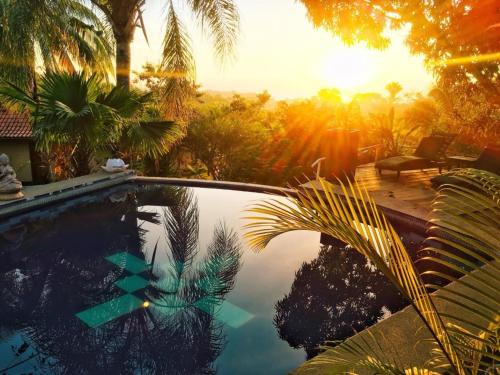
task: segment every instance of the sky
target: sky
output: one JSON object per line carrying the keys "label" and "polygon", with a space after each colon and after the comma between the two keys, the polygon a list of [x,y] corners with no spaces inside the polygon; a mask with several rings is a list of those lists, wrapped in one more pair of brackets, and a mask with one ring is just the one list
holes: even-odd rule
{"label": "sky", "polygon": [[[393,81],[399,82],[406,92],[427,92],[433,84],[432,74],[425,68],[422,56],[412,56],[404,45],[404,32],[390,34],[392,46],[383,51],[370,50],[361,45],[348,47],[326,31],[315,29],[307,18],[305,7],[295,0],[236,0],[241,16],[241,27],[235,58],[222,64],[214,55],[209,36],[203,32],[181,0],[174,0],[192,40],[193,50],[197,65],[197,82],[202,85],[202,90],[252,92],[268,90],[275,99],[288,99],[313,96],[323,87],[338,87],[347,98],[357,92],[383,92],[386,84]],[[138,71],[145,62],[156,63],[160,61],[162,40],[166,16],[166,0],[147,0],[145,19],[149,40],[149,46],[141,32],[137,30],[132,48],[132,69]]]}

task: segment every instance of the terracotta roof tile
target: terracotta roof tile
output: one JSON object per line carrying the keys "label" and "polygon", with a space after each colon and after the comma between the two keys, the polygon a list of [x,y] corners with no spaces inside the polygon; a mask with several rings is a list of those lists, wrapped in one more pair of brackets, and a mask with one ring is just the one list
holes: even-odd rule
{"label": "terracotta roof tile", "polygon": [[0,106],[0,138],[12,138],[10,139],[24,138],[24,139],[32,137],[32,128],[27,114],[20,114],[4,108]]}

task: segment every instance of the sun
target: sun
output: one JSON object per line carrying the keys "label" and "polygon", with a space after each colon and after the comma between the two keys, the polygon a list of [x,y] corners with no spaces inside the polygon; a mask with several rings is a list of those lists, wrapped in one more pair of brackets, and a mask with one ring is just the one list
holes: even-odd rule
{"label": "sun", "polygon": [[340,47],[332,51],[326,56],[324,64],[324,73],[326,82],[328,86],[338,88],[347,91],[352,91],[366,88],[374,78],[374,73],[371,51],[361,47]]}

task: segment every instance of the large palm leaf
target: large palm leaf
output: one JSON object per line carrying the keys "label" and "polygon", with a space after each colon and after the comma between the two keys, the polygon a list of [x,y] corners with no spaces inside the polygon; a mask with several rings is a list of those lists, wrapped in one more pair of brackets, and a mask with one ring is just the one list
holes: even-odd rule
{"label": "large palm leaf", "polygon": [[[442,186],[433,205],[433,214],[430,240],[435,244],[426,249],[430,256],[423,258],[437,265],[436,270],[432,268],[423,273],[432,276],[434,281],[426,286],[439,291],[435,295],[440,315],[448,321],[447,329],[454,344],[470,373],[493,373],[500,359],[499,331],[500,323],[500,280],[499,276],[500,242],[498,235],[500,231],[500,177],[490,172],[471,169],[455,170],[449,174],[450,182]],[[456,287],[443,287],[442,284],[455,280]]]}
{"label": "large palm leaf", "polygon": [[124,148],[135,155],[146,156],[156,159],[167,154],[173,145],[181,139],[184,134],[184,126],[174,121],[134,121],[126,127],[121,139],[122,144]]}
{"label": "large palm leaf", "polygon": [[276,200],[269,200],[253,207],[250,211],[258,215],[249,217],[253,221],[246,226],[249,231],[247,234],[251,245],[257,249],[263,249],[267,243],[280,234],[294,230],[312,230],[327,234],[339,239],[369,258],[379,270],[387,276],[413,305],[438,344],[440,351],[458,374],[466,373],[455,344],[436,309],[424,284],[402,243],[400,237],[378,208],[366,190],[356,184],[341,185],[345,197],[336,194],[332,186],[321,179],[322,192],[316,189],[298,191],[295,197],[288,197],[288,201]]}
{"label": "large palm leaf", "polygon": [[[299,192],[297,197],[289,197],[288,202],[273,200],[256,206],[250,210],[258,214],[256,222],[248,225],[250,242],[257,248],[263,248],[272,238],[287,231],[300,229],[317,230],[339,238],[367,256],[397,285],[412,303],[434,337],[430,344],[434,354],[430,366],[440,372],[451,365],[456,373],[492,373],[499,359],[498,329],[500,318],[498,263],[500,245],[496,236],[500,231],[500,177],[487,172],[468,169],[451,173],[451,183],[441,187],[433,206],[431,246],[425,251],[433,255],[422,258],[432,264],[424,275],[433,277],[434,282],[426,287],[440,290],[433,296],[438,303],[436,308],[399,242],[399,238],[365,191],[356,185],[342,186],[345,196],[351,195],[355,200],[347,200],[336,195],[328,184],[322,181],[324,193],[317,190]],[[427,369],[413,367],[398,358],[397,350],[387,354],[388,344],[381,345],[384,339],[376,329],[374,335],[369,329],[318,356],[304,367],[305,372],[323,367],[334,373],[367,370],[371,373],[391,374],[400,373],[431,373]],[[441,285],[454,281],[452,285],[445,287]]]}
{"label": "large palm leaf", "polygon": [[116,132],[119,123],[117,112],[112,108],[96,101],[101,88],[98,78],[94,75],[87,77],[83,74],[53,73],[48,72],[41,79],[37,95],[33,96],[22,88],[9,82],[4,82],[0,87],[0,96],[5,103],[16,106],[21,110],[27,110],[30,114],[34,123],[33,133],[39,149],[49,153],[52,147],[69,143],[77,144],[80,139],[97,148],[103,146],[105,139],[109,139],[110,135]]}
{"label": "large palm leaf", "polygon": [[90,146],[94,150],[105,147],[109,141],[117,137],[121,124],[121,120],[117,110],[104,102],[97,100],[103,87],[95,74],[87,78],[83,73],[66,74],[48,73],[42,77],[38,97],[38,105],[32,113],[34,120],[34,132],[39,148],[47,152],[54,146],[69,142],[75,145],[82,142]]}
{"label": "large palm leaf", "polygon": [[[381,332],[374,332],[369,328],[348,339],[339,345],[332,347],[325,347],[326,351],[304,364],[301,368],[296,371],[297,374],[307,373],[322,374],[373,374],[396,375],[438,375],[439,372],[428,369],[425,365],[425,361],[419,361],[413,358],[403,358],[399,347]],[[414,366],[416,362],[420,366]]]}

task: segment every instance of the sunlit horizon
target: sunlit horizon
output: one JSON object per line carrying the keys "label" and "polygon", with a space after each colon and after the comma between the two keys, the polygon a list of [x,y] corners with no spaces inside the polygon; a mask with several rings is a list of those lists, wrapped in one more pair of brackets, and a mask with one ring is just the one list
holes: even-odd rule
{"label": "sunlit horizon", "polygon": [[[275,99],[289,99],[314,96],[321,88],[332,87],[339,88],[345,98],[359,92],[383,92],[388,82],[397,81],[403,86],[404,92],[427,92],[433,85],[432,74],[425,68],[422,57],[411,55],[404,44],[404,32],[389,33],[393,43],[388,49],[381,51],[368,49],[362,45],[347,46],[325,31],[315,29],[307,19],[305,8],[294,0],[275,0],[271,2],[260,0],[237,0],[241,16],[241,32],[235,58],[222,63],[214,57],[209,37],[203,34],[190,14],[181,8],[181,15],[192,39],[193,50],[197,64],[197,82],[202,85],[202,90],[253,93],[268,90]],[[148,46],[140,30],[136,31],[133,47],[133,71],[139,71],[146,62],[155,63],[160,61],[163,30],[165,16],[164,1],[150,0],[151,6],[146,9],[145,17],[150,41]]]}

